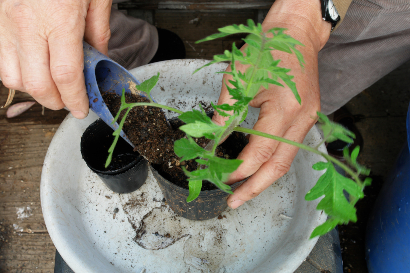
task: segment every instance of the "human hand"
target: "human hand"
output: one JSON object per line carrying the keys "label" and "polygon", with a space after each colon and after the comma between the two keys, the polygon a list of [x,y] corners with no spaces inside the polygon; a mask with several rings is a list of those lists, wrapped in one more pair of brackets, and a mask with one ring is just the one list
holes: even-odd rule
{"label": "human hand", "polygon": [[[325,44],[330,34],[331,27],[330,23],[321,20],[320,1],[315,2],[287,0],[277,0],[273,6],[262,25],[265,31],[275,27],[287,28],[286,33],[305,45],[298,48],[303,55],[306,63],[304,69],[301,68],[296,56],[278,51],[272,51],[273,58],[281,60],[279,66],[291,69],[290,75],[295,76],[294,80],[302,102],[301,106],[297,101],[289,88],[270,85],[268,90],[260,90],[257,96],[251,101],[250,106],[257,107],[261,109],[257,123],[254,125],[254,129],[263,132],[286,138],[293,141],[302,142],[304,138],[316,121],[316,112],[320,110],[320,102],[317,53]],[[258,136],[251,135],[248,144],[243,150],[237,159],[245,160],[229,178],[228,185],[249,177],[228,199],[228,205],[234,209],[258,195],[288,171],[298,150],[296,147]],[[217,104],[234,104],[224,84]],[[224,124],[224,118],[216,114],[212,119],[218,124]],[[238,63],[235,67],[243,73],[247,67]],[[223,82],[228,82],[231,76],[225,75]]]}
{"label": "human hand", "polygon": [[58,110],[66,106],[76,118],[85,118],[88,113],[88,100],[84,81],[83,68],[84,64],[82,44],[83,37],[98,50],[105,54],[108,54],[108,41],[110,37],[109,20],[112,0],[66,0],[62,1],[48,0],[6,0],[0,2],[0,61],[0,76],[5,86],[9,88],[29,93],[38,102],[48,108]]}

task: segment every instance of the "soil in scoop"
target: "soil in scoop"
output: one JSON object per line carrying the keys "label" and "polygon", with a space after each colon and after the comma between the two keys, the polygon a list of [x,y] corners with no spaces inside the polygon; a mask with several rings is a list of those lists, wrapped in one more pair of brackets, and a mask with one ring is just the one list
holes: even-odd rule
{"label": "soil in scoop", "polygon": [[[185,133],[177,129],[185,123],[176,118],[169,121],[168,123],[162,110],[156,107],[143,106],[139,106],[133,108],[128,115],[123,130],[132,143],[135,145],[134,151],[137,151],[146,158],[161,175],[168,180],[181,187],[188,189],[188,183],[186,175],[183,172],[181,167],[183,166],[189,171],[197,170],[197,163],[193,160],[180,162],[180,158],[175,154],[173,149],[174,141],[185,137]],[[234,132],[217,150],[217,156],[227,158],[236,158],[248,142],[243,133]],[[119,109],[121,104],[120,96],[115,93],[105,92],[102,95],[105,102],[111,113],[115,116]],[[149,102],[148,98],[130,94],[126,94],[126,102]],[[217,188],[211,183],[207,181],[203,181],[202,190],[213,190]],[[200,146],[205,147],[208,142],[206,138],[194,139]],[[119,122],[126,111],[123,111],[120,116]]]}

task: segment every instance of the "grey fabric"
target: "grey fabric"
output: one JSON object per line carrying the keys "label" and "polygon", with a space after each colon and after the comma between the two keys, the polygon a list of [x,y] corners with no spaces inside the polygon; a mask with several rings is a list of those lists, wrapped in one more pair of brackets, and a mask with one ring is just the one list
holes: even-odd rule
{"label": "grey fabric", "polygon": [[158,47],[158,34],[156,28],[143,20],[128,16],[113,8],[112,7],[110,21],[111,36],[108,47],[109,51],[108,52],[109,57],[127,69],[131,69],[148,63],[152,59],[156,52]]}
{"label": "grey fabric", "polygon": [[322,113],[330,114],[345,104],[353,97],[402,64],[410,59],[410,1],[406,0],[354,0],[350,6],[342,24],[332,33],[328,42],[319,53],[319,72]]}

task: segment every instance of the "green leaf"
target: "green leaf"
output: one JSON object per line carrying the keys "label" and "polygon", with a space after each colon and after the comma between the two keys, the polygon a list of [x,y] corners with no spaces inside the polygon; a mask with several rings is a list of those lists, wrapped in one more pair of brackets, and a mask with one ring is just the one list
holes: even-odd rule
{"label": "green leaf", "polygon": [[202,185],[202,180],[189,180],[189,194],[186,201],[188,203],[196,199],[199,195],[201,191]]}
{"label": "green leaf", "polygon": [[179,119],[185,123],[189,124],[190,123],[194,123],[198,121],[201,122],[209,124],[212,124],[212,122],[211,118],[208,117],[204,111],[200,111],[193,109],[192,111],[188,111],[178,116]]}
{"label": "green leaf", "polygon": [[357,158],[359,154],[360,148],[360,146],[356,146],[353,150],[351,154],[351,159],[352,163],[356,164],[357,162]]}
{"label": "green leaf", "polygon": [[262,32],[262,28],[260,24],[259,23],[256,27],[252,20],[248,20],[248,26],[242,25],[244,24],[236,25],[236,24],[228,26],[223,27],[218,29],[219,33],[214,34],[207,37],[196,42],[197,43],[201,43],[201,42],[213,40],[219,38],[225,37],[232,34],[248,33],[253,34],[259,34]]}
{"label": "green leaf", "polygon": [[321,176],[316,184],[305,196],[305,200],[310,201],[325,195],[323,199],[319,203],[317,207],[318,210],[324,210],[328,215],[341,223],[346,223],[350,221],[357,222],[356,210],[353,204],[350,204],[344,195],[345,190],[349,195],[359,199],[364,197],[363,190],[352,180],[338,173],[331,162],[321,162],[314,165],[315,169],[322,170],[326,168],[325,173]]}
{"label": "green leaf", "polygon": [[339,224],[342,224],[336,219],[329,218],[326,222],[319,226],[314,229],[310,237],[310,239],[311,239],[317,236],[321,236],[327,233],[332,230]]}
{"label": "green leaf", "polygon": [[274,39],[267,43],[267,45],[273,49],[274,49],[288,53],[292,53],[292,50],[291,50],[289,45],[285,43],[279,42],[281,41],[275,41]]}
{"label": "green leaf", "polygon": [[160,73],[158,73],[158,74],[154,76],[147,80],[146,80],[139,85],[136,86],[136,87],[138,90],[143,92],[147,94],[150,100],[150,93],[153,88],[154,88],[157,83],[159,79]]}
{"label": "green leaf", "polygon": [[345,147],[343,150],[343,157],[348,164],[352,167],[355,168],[358,174],[369,175],[371,170],[361,165],[357,162],[357,158],[360,150],[360,146],[356,146],[353,150],[350,156],[349,151],[349,147]]}
{"label": "green leaf", "polygon": [[255,48],[260,50],[261,48],[261,47],[260,43],[257,42],[251,39],[247,39],[245,38],[243,39],[242,39],[245,43],[251,46],[255,47]]}
{"label": "green leaf", "polygon": [[184,173],[188,176],[190,180],[205,180],[209,181],[214,184],[220,189],[225,192],[232,194],[231,187],[223,183],[229,178],[231,173],[235,171],[243,161],[235,159],[226,159],[217,157],[211,154],[203,155],[207,160],[198,159],[197,162],[203,165],[207,165],[207,168],[200,169],[190,172],[183,168]]}
{"label": "green leaf", "polygon": [[312,169],[319,171],[326,169],[327,169],[328,165],[327,162],[319,162],[315,163],[312,167]]}
{"label": "green leaf", "polygon": [[212,102],[211,101],[211,105],[215,111],[217,111],[218,114],[223,117],[227,117],[231,116],[231,115],[223,111],[218,108],[218,105],[216,105]]}
{"label": "green leaf", "polygon": [[355,138],[355,134],[347,129],[341,125],[330,121],[327,116],[319,112],[317,112],[317,114],[319,118],[320,127],[324,134],[326,143],[327,142],[332,142],[338,139],[348,143],[352,143],[354,142],[353,138]]}
{"label": "green leaf", "polygon": [[213,60],[214,58],[214,60],[195,70],[193,73],[194,74],[196,73],[203,68],[211,65],[216,63],[230,61],[232,55],[230,51],[226,50],[225,49],[224,54],[218,55],[214,55]]}
{"label": "green leaf", "polygon": [[193,123],[189,123],[178,128],[186,133],[186,134],[197,138],[204,137],[204,136],[209,139],[215,139],[215,135],[213,134],[216,134],[222,130],[224,130],[224,128],[213,123],[209,123],[200,121],[196,121]]}
{"label": "green leaf", "polygon": [[195,42],[196,44],[201,43],[207,41],[209,41],[224,37],[231,35],[233,33],[217,33],[206,37],[206,38],[199,40]]}
{"label": "green leaf", "polygon": [[229,111],[234,110],[234,107],[228,104],[223,104],[219,105],[215,105],[216,108],[226,111]]}
{"label": "green leaf", "polygon": [[366,179],[365,177],[364,184],[366,186],[370,186],[372,181],[372,178],[368,177]]}
{"label": "green leaf", "polygon": [[193,159],[201,156],[207,152],[195,142],[192,138],[192,137],[187,136],[187,138],[183,138],[178,140],[174,142],[174,150],[175,154],[179,157],[181,157],[181,161],[183,161]]}

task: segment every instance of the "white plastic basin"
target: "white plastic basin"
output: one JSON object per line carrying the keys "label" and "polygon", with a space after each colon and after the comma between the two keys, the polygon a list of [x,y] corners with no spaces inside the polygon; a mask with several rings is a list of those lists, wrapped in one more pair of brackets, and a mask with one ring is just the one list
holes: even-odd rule
{"label": "white plastic basin", "polygon": [[[117,194],[110,191],[95,174],[89,170],[80,155],[80,137],[87,126],[98,117],[91,113],[85,120],[78,120],[68,115],[56,133],[50,145],[43,167],[41,183],[41,203],[47,229],[56,247],[69,266],[76,272],[142,272],[218,272],[252,272],[294,272],[313,249],[317,239],[308,240],[313,229],[325,221],[325,215],[315,209],[317,202],[306,202],[304,196],[322,173],[310,169],[314,163],[321,160],[319,156],[300,150],[288,173],[257,197],[235,210],[228,209],[222,214],[223,218],[204,221],[191,221],[175,216],[163,201],[162,194],[151,174],[142,188],[130,194]],[[191,109],[199,102],[216,102],[220,91],[222,74],[214,74],[227,68],[225,64],[213,65],[193,75],[193,71],[207,62],[202,60],[173,60],[144,66],[130,71],[139,80],[145,80],[160,71],[161,77],[152,94],[157,102],[165,103],[183,110]],[[319,131],[314,126],[303,143],[314,147],[322,140]],[[251,109],[244,126],[251,128],[257,119],[258,109]],[[320,150],[325,151],[323,144]]]}

